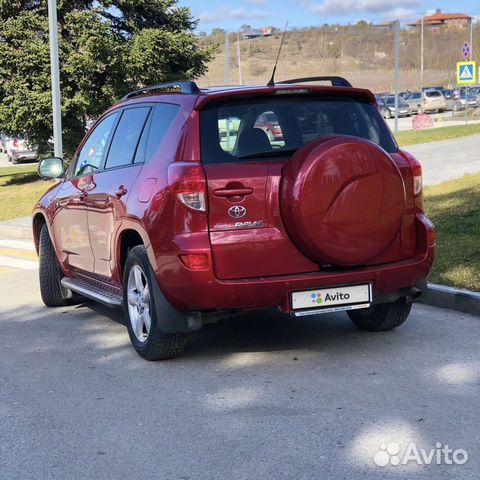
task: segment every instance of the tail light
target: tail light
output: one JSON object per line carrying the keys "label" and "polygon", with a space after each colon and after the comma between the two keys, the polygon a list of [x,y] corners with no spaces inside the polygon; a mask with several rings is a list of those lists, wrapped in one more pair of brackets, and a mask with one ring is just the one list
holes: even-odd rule
{"label": "tail light", "polygon": [[423,187],[423,182],[422,169],[420,164],[413,168],[413,191],[415,196],[421,195]]}
{"label": "tail light", "polygon": [[420,163],[413,157],[409,157],[412,173],[413,190],[415,206],[417,211],[424,212],[424,205],[422,191],[423,193],[423,181],[422,168]]}
{"label": "tail light", "polygon": [[19,142],[18,138],[14,138],[13,141],[13,146],[17,147],[19,146]]}
{"label": "tail light", "polygon": [[414,197],[415,207],[417,212],[424,212],[423,194],[423,181],[422,168],[420,162],[413,156],[407,152],[401,151],[402,155],[407,159],[410,166],[411,173],[412,177],[412,192]]}
{"label": "tail light", "polygon": [[201,164],[190,162],[173,162],[168,169],[168,182],[174,194],[181,204],[188,209],[199,212],[206,212],[206,181],[204,172]]}

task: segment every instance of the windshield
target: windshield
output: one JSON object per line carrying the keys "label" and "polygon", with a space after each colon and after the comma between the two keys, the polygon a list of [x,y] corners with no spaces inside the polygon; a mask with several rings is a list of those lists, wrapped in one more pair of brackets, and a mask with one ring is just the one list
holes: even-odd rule
{"label": "windshield", "polygon": [[290,155],[307,143],[328,135],[348,135],[367,139],[379,145],[391,154],[397,150],[391,134],[375,106],[368,102],[343,96],[290,96],[246,99],[208,106],[200,112],[201,130],[201,150],[203,163],[226,163],[251,158],[280,157]]}

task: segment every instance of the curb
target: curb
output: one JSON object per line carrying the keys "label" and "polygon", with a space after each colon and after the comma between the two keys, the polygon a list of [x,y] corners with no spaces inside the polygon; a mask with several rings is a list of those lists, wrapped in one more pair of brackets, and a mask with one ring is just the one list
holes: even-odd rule
{"label": "curb", "polygon": [[459,289],[442,285],[428,283],[419,302],[443,308],[451,309],[465,313],[480,316],[480,293],[469,291],[470,290]]}
{"label": "curb", "polygon": [[25,239],[32,240],[33,236],[32,235],[32,229],[29,227],[25,227],[14,225],[7,225],[3,224],[5,225],[0,225],[0,237],[8,238],[21,239]]}

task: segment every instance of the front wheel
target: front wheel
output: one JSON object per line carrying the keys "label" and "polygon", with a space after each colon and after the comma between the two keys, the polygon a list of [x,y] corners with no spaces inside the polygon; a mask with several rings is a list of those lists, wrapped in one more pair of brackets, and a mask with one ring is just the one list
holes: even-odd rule
{"label": "front wheel", "polygon": [[395,302],[391,303],[380,304],[374,305],[367,309],[354,310],[347,312],[352,321],[359,329],[374,332],[392,330],[402,325],[407,319],[410,313],[412,305],[411,303],[407,303],[405,298],[401,298]]}
{"label": "front wheel", "polygon": [[185,344],[186,338],[184,333],[164,334],[159,327],[159,320],[155,306],[155,300],[153,284],[154,278],[145,247],[137,246],[130,250],[125,267],[123,285],[123,305],[129,336],[132,344],[138,354],[147,360],[154,361],[174,358],[182,353]]}

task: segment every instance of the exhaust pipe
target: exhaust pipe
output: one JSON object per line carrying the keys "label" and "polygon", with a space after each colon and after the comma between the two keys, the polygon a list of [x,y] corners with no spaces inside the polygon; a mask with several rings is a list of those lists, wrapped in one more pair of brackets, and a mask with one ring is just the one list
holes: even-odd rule
{"label": "exhaust pipe", "polygon": [[412,303],[418,301],[420,297],[421,297],[423,293],[420,289],[416,287],[412,287],[409,291],[407,295],[407,302]]}

